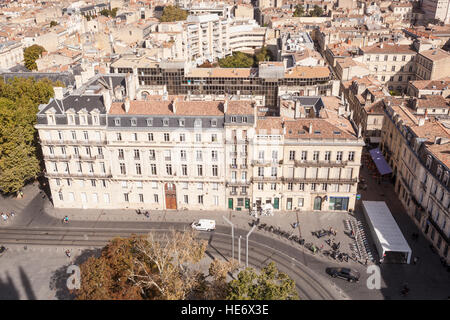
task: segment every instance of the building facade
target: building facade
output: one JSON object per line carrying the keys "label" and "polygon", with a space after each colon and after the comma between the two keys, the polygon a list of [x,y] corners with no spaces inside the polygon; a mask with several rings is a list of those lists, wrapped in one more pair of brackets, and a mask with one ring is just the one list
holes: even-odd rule
{"label": "building facade", "polygon": [[403,105],[393,105],[386,108],[385,119],[383,125],[381,149],[387,160],[393,168],[395,184],[395,191],[407,213],[431,243],[440,256],[448,263],[450,262],[449,248],[450,240],[450,204],[449,181],[449,166],[447,153],[449,149],[450,135],[449,130],[438,120],[421,116],[416,117]]}
{"label": "building facade", "polygon": [[[172,209],[211,210],[244,210],[270,202],[276,210],[305,210],[348,211],[354,208],[363,140],[354,133],[348,119],[332,119],[312,113],[305,119],[286,120],[280,117],[257,117],[262,100],[213,100],[203,99],[196,101],[186,96],[147,96],[145,100],[131,99],[132,91],[128,86],[124,96],[117,98],[114,90],[121,90],[115,75],[113,86],[104,81],[103,90],[94,85],[90,92],[74,92],[63,97],[61,88],[56,90],[55,99],[40,107],[37,125],[54,206],[60,208],[125,208],[161,210]],[[340,123],[346,122],[345,129]]]}

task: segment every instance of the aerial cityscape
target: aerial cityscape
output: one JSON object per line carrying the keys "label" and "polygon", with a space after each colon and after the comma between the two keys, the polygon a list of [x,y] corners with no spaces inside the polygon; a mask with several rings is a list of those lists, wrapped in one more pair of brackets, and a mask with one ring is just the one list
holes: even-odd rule
{"label": "aerial cityscape", "polygon": [[268,300],[450,300],[450,0],[78,0],[0,0],[0,300],[167,300],[188,301],[253,300],[253,305],[182,304],[173,310],[177,316],[275,315]]}

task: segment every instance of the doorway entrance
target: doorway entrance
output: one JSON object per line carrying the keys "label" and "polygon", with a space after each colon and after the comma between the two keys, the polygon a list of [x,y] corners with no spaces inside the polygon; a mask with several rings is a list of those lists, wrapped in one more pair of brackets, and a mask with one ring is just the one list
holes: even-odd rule
{"label": "doorway entrance", "polygon": [[287,198],[287,202],[286,209],[288,210],[292,210],[292,198]]}
{"label": "doorway entrance", "polygon": [[314,205],[313,210],[321,210],[322,200],[323,199],[319,196],[317,196],[314,200]]}
{"label": "doorway entrance", "polygon": [[171,183],[166,183],[165,186],[165,195],[166,209],[171,209],[176,210],[177,208],[176,189],[175,184]]}

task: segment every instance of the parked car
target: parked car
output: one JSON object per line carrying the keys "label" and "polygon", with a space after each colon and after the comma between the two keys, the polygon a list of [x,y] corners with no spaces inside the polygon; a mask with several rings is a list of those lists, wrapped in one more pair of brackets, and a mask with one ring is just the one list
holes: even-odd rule
{"label": "parked car", "polygon": [[201,219],[197,222],[193,222],[191,226],[194,229],[200,231],[211,231],[215,229],[215,220]]}
{"label": "parked car", "polygon": [[360,277],[360,275],[358,271],[353,270],[349,268],[327,268],[327,273],[334,278],[338,277],[346,280],[350,282],[358,282]]}

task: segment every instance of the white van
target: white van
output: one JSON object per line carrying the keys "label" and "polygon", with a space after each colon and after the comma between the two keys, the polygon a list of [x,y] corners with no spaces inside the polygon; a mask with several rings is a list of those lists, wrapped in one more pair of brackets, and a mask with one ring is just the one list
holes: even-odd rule
{"label": "white van", "polygon": [[197,222],[193,222],[191,226],[194,230],[205,231],[211,231],[215,229],[215,220],[201,219]]}

